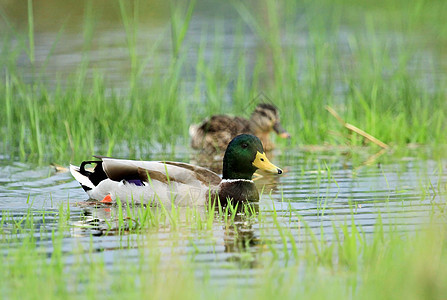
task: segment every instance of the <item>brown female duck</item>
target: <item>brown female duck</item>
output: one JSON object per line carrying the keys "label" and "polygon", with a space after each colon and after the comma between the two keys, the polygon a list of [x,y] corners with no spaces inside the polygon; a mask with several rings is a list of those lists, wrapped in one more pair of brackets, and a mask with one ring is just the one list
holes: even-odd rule
{"label": "brown female duck", "polygon": [[191,125],[189,131],[191,138],[191,146],[195,149],[202,149],[208,152],[219,150],[224,150],[230,141],[236,136],[240,134],[252,134],[258,137],[261,141],[266,151],[271,151],[274,147],[274,143],[269,139],[270,132],[275,131],[281,138],[290,138],[290,134],[281,126],[278,110],[275,106],[266,103],[262,103],[257,105],[249,120],[244,118],[225,115],[215,115],[205,120],[199,124]]}

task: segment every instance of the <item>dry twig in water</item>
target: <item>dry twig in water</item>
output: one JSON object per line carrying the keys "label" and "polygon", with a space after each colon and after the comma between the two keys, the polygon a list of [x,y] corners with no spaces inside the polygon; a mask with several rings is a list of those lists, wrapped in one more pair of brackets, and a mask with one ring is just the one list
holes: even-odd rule
{"label": "dry twig in water", "polygon": [[351,124],[347,123],[339,116],[335,110],[328,106],[324,106],[342,125],[349,130],[350,130],[362,136],[377,145],[385,149],[389,148],[389,146],[376,138],[357,127]]}

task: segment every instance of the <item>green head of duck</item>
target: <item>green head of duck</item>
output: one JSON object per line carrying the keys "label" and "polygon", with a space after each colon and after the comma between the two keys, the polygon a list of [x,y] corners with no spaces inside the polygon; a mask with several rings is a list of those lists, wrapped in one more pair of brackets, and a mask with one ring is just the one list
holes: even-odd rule
{"label": "green head of duck", "polygon": [[259,169],[272,173],[281,174],[282,170],[270,162],[266,156],[260,139],[255,136],[247,134],[242,134],[233,139],[229,144],[226,150],[223,161],[223,179],[244,179],[251,180],[254,172]]}

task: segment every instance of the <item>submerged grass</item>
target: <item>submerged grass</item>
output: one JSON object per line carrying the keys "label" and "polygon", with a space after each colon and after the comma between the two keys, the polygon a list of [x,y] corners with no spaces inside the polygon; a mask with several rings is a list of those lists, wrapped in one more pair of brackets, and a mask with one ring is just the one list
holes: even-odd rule
{"label": "submerged grass", "polygon": [[[334,107],[344,119],[392,145],[419,143],[433,145],[445,143],[447,105],[445,99],[447,94],[445,70],[438,64],[437,45],[447,42],[445,22],[436,22],[440,17],[439,12],[446,6],[443,1],[421,1],[412,9],[389,9],[399,7],[400,0],[388,2],[382,7],[373,3],[355,4],[348,0],[323,3],[264,0],[256,9],[246,2],[234,1],[227,9],[232,11],[231,22],[221,21],[200,29],[201,39],[198,45],[189,35],[191,24],[201,14],[199,4],[193,1],[179,5],[172,1],[170,26],[152,46],[142,55],[140,50],[147,46],[138,44],[142,15],[138,1],[132,4],[117,0],[116,6],[123,24],[130,68],[129,75],[123,75],[124,89],[113,88],[105,72],[95,71],[90,52],[96,31],[94,6],[91,2],[85,11],[83,59],[77,71],[58,80],[44,75],[52,50],[41,67],[35,56],[35,44],[39,42],[33,31],[37,16],[33,15],[33,1],[28,1],[28,29],[26,33],[14,27],[4,11],[1,16],[10,29],[3,37],[0,58],[4,66],[0,88],[0,128],[4,153],[23,160],[48,161],[78,161],[95,152],[107,155],[117,154],[140,157],[159,150],[187,144],[188,126],[211,114],[226,113],[249,114],[260,93],[264,94],[280,108],[283,125],[292,133],[292,144],[347,143],[351,145],[363,144],[363,139],[354,135],[332,135],[345,130],[324,110],[325,104]],[[172,54],[166,55],[166,42],[170,42]],[[257,46],[249,47],[244,42],[251,38]],[[231,40],[221,39],[231,29]],[[145,71],[150,61],[150,76]],[[33,68],[24,68],[27,61]],[[64,43],[58,37],[54,43]],[[190,48],[198,50],[192,56]]]}
{"label": "submerged grass", "polygon": [[[323,234],[319,234],[300,217],[301,228],[293,221],[287,221],[275,211],[272,217],[277,221],[267,221],[268,216],[251,208],[231,207],[179,213],[166,210],[151,211],[162,222],[146,223],[140,218],[149,208],[142,207],[127,209],[128,216],[146,225],[137,229],[137,235],[123,223],[118,224],[123,229],[115,232],[122,242],[105,249],[97,249],[98,245],[104,245],[101,237],[90,235],[90,242],[85,244],[85,238],[71,239],[68,247],[66,237],[74,233],[66,223],[70,211],[61,206],[56,220],[41,223],[37,227],[31,211],[13,231],[9,230],[13,217],[2,215],[0,275],[0,288],[3,296],[10,299],[34,298],[35,294],[46,299],[106,298],[195,299],[208,299],[213,296],[222,299],[270,299],[275,296],[284,299],[296,299],[297,295],[307,299],[376,299],[380,298],[401,299],[444,299],[447,294],[445,283],[447,279],[447,228],[435,221],[425,229],[415,232],[400,232],[395,227],[383,225],[379,218],[376,223],[374,234],[365,234],[360,226],[351,221],[333,225],[335,240]],[[200,240],[199,246],[208,245],[215,247],[220,242],[213,233],[224,230],[228,249],[239,258],[229,270],[234,269],[238,275],[221,278],[210,276],[212,264],[203,265],[195,258],[198,252],[195,240]],[[246,235],[250,225],[257,222],[263,227],[272,223],[279,232],[276,238],[269,233],[271,229],[260,230],[254,235]],[[173,235],[172,240],[167,240],[158,234],[167,225],[170,229],[165,232]],[[116,217],[124,219],[125,206]],[[209,252],[206,257],[214,256],[217,260],[219,253]],[[291,210],[282,214],[297,216],[295,211]],[[201,226],[210,220],[213,226],[205,228]],[[183,241],[187,241],[188,246],[183,248]],[[5,248],[5,241],[11,246]]]}

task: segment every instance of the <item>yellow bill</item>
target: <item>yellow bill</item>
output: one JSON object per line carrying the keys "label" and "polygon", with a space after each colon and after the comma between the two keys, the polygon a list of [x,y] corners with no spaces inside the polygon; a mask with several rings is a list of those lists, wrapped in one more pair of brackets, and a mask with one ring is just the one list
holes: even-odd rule
{"label": "yellow bill", "polygon": [[266,156],[265,153],[261,153],[258,151],[256,155],[255,159],[252,164],[259,169],[266,171],[271,173],[282,174],[283,171],[279,168],[270,162]]}

